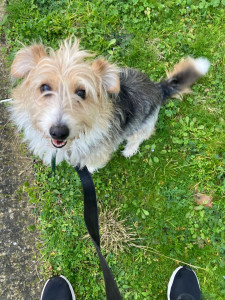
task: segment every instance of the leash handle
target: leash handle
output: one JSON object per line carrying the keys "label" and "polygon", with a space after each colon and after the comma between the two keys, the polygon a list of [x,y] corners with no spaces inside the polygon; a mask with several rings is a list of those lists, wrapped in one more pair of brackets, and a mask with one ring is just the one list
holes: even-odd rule
{"label": "leash handle", "polygon": [[91,175],[88,170],[86,166],[82,169],[75,167],[75,168],[80,178],[82,184],[84,196],[84,217],[85,223],[99,257],[100,262],[103,273],[105,285],[107,300],[122,300],[120,293],[115,280],[111,271],[106,261],[101,252],[100,247],[100,239],[99,230],[98,213],[96,196],[95,187]]}

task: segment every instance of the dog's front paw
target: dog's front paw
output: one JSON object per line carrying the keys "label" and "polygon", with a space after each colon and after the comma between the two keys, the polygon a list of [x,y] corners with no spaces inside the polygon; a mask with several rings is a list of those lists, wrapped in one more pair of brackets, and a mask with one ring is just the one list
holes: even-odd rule
{"label": "dog's front paw", "polygon": [[125,147],[125,148],[122,152],[123,156],[127,158],[128,158],[136,154],[138,150],[139,149],[135,146],[136,147],[129,146],[131,147]]}
{"label": "dog's front paw", "polygon": [[93,167],[88,167],[88,170],[92,175],[95,171],[96,173],[97,168]]}

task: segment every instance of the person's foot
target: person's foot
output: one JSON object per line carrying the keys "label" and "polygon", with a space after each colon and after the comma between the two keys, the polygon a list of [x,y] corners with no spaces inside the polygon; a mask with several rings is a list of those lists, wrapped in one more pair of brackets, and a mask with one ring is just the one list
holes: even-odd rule
{"label": "person's foot", "polygon": [[42,291],[41,298],[40,300],[74,300],[76,299],[75,296],[73,289],[70,283],[67,278],[61,275],[59,276],[55,276],[49,279],[48,280],[45,284],[45,285]]}
{"label": "person's foot", "polygon": [[182,266],[184,267],[178,267],[173,273],[168,284],[167,295],[168,300],[200,300],[201,298],[201,294],[200,287],[197,276],[196,276],[195,272],[186,266]]}

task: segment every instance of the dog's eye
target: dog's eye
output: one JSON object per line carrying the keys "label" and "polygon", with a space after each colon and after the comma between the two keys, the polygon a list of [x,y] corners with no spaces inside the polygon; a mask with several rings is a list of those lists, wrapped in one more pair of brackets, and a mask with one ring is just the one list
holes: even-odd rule
{"label": "dog's eye", "polygon": [[86,97],[86,93],[85,90],[81,89],[79,89],[75,91],[76,94],[83,99],[87,98]]}
{"label": "dog's eye", "polygon": [[[42,93],[46,92],[51,91],[51,87],[50,86],[46,84],[42,84],[40,88],[41,93]],[[48,95],[47,93],[46,96]]]}

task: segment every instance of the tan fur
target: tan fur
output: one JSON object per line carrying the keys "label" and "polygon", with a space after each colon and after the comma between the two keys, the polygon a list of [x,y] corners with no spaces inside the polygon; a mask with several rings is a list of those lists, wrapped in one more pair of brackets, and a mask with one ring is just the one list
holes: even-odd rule
{"label": "tan fur", "polygon": [[119,78],[117,74],[118,71],[116,67],[110,64],[106,61],[104,59],[98,58],[100,59],[95,60],[92,65],[92,68],[94,71],[95,72],[101,76],[103,83],[105,86],[107,91],[111,93],[119,93],[120,89],[120,82]]}
{"label": "tan fur", "polygon": [[[12,76],[19,78],[25,78],[21,85],[16,88],[13,92],[13,98],[16,99],[16,103],[20,108],[24,106],[24,109],[28,109],[32,118],[33,125],[40,129],[38,121],[42,113],[53,108],[57,105],[67,112],[72,118],[76,118],[78,124],[85,124],[86,128],[91,128],[93,123],[97,118],[103,127],[107,127],[106,123],[111,113],[111,104],[103,98],[107,97],[101,89],[100,78],[104,81],[107,71],[112,73],[111,77],[118,77],[113,68],[107,63],[96,71],[96,66],[98,66],[100,61],[94,61],[93,65],[88,62],[83,63],[83,59],[90,57],[88,52],[78,50],[79,42],[75,42],[71,48],[70,41],[55,52],[50,48],[50,56],[47,55],[43,47],[39,45],[35,45],[25,49],[18,53],[12,65]],[[40,91],[41,84],[46,84],[50,85],[52,89],[51,96],[46,98]],[[75,90],[85,88],[87,91],[87,99],[82,101],[74,94]],[[118,81],[112,88],[108,82],[106,84],[106,90],[111,89],[118,89]],[[100,73],[95,76],[95,72]]]}
{"label": "tan fur", "polygon": [[167,78],[169,78],[180,72],[181,72],[190,67],[195,69],[194,64],[194,59],[190,57],[185,58],[181,59],[181,61],[173,67],[173,70],[169,72],[168,71],[166,72],[167,76]]}
{"label": "tan fur", "polygon": [[[190,71],[194,74],[193,75],[189,82],[186,82],[187,85],[191,86],[196,80],[202,76],[202,75],[197,69],[195,65],[195,61],[193,58],[189,57],[185,58],[183,58],[179,63],[175,65],[172,71],[166,71],[167,79],[172,79],[172,77],[179,73],[184,72],[187,70],[192,70]],[[182,91],[172,96],[174,98],[182,99],[182,95],[188,94],[192,93],[192,92],[191,88],[187,87],[183,87]]]}
{"label": "tan fur", "polygon": [[33,45],[31,46],[26,48],[19,51],[11,67],[11,73],[13,77],[18,78],[22,78],[26,77],[32,68],[34,68],[43,57],[47,55],[42,45]]}

